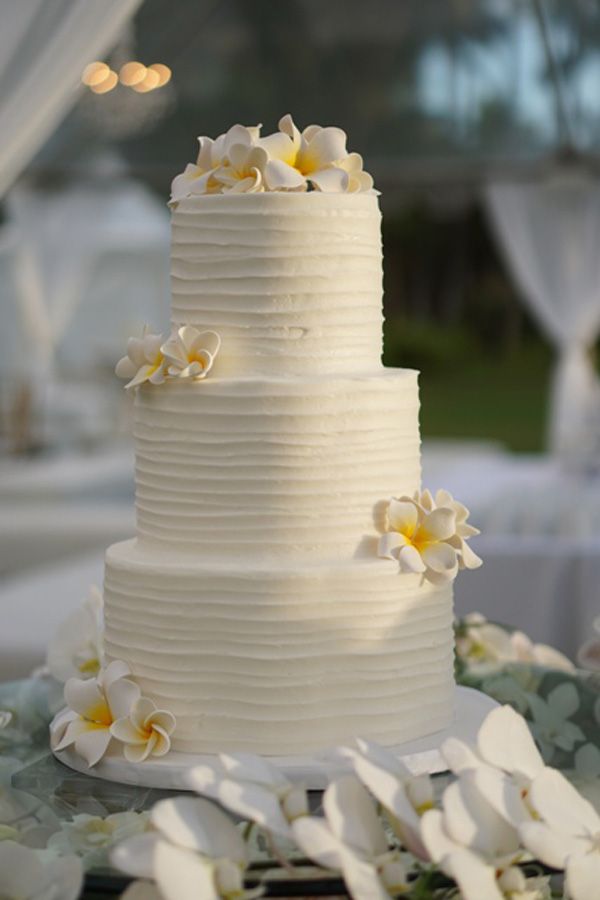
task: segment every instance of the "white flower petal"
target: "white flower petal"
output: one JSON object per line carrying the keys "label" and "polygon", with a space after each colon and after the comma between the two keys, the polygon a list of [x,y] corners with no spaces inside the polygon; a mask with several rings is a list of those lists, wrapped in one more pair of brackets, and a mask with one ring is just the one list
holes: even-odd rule
{"label": "white flower petal", "polygon": [[65,702],[69,708],[80,715],[93,721],[99,721],[110,725],[110,717],[106,699],[96,680],[92,679],[85,679],[71,678],[66,682],[64,690]]}
{"label": "white flower petal", "polygon": [[444,827],[443,813],[439,810],[435,809],[425,813],[421,820],[421,837],[424,845],[432,861],[439,864],[443,858],[456,851],[462,849],[460,844],[453,840],[447,833]]}
{"label": "white flower petal", "polygon": [[323,797],[323,806],[326,818],[333,834],[345,844],[370,857],[385,853],[388,848],[386,839],[374,805],[366,790],[354,776],[345,776],[330,784]]}
{"label": "white flower petal", "polygon": [[125,716],[112,723],[110,727],[111,735],[121,742],[135,744],[143,744],[147,741],[145,737],[133,723],[129,717]]}
{"label": "white flower petal", "polygon": [[246,819],[253,821],[265,828],[285,838],[289,838],[291,833],[289,824],[284,816],[277,796],[269,789],[260,785],[249,783],[241,783],[225,778],[219,785],[217,796],[220,802],[229,809]]}
{"label": "white flower petal", "polygon": [[378,555],[383,558],[390,558],[397,559],[398,557],[399,548],[405,546],[405,540],[402,535],[396,532],[387,532],[380,536],[378,544]]}
{"label": "white flower petal", "polygon": [[306,180],[304,176],[294,168],[284,161],[277,159],[270,159],[265,166],[264,175],[265,182],[269,190],[295,190],[299,188],[306,187]]}
{"label": "white flower petal", "polygon": [[450,579],[456,576],[458,565],[458,561],[456,553],[453,548],[444,543],[436,543],[425,547],[421,554],[422,559],[426,566],[431,569],[436,573]]}
{"label": "white flower petal", "polygon": [[419,529],[419,533],[434,541],[443,541],[450,537],[455,533],[456,527],[456,520],[455,513],[451,510],[444,508],[438,508],[428,514]]}
{"label": "white flower petal", "polygon": [[493,808],[477,788],[475,777],[478,770],[470,770],[460,774],[457,780],[447,787],[443,796],[444,826],[450,838],[461,845],[485,854],[490,859],[518,852],[519,843],[516,829],[505,821]]}
{"label": "white flower petal", "polygon": [[312,173],[307,178],[319,191],[333,193],[342,193],[347,190],[349,181],[348,174],[340,168],[322,169]]}
{"label": "white flower petal", "polygon": [[297,151],[301,144],[301,135],[290,114],[285,114],[279,121],[278,126],[280,130],[290,138],[295,149]]}
{"label": "white flower petal", "polygon": [[468,745],[457,738],[452,737],[445,740],[441,748],[441,752],[451,771],[455,774],[457,774],[464,770],[477,768],[485,764],[484,760],[473,751]]}
{"label": "white flower petal", "polygon": [[532,822],[523,823],[519,828],[519,833],[522,843],[533,856],[545,864],[554,868],[561,869],[565,867],[568,856],[586,849],[586,842],[555,830],[544,823]]}
{"label": "white flower petal", "polygon": [[569,897],[573,900],[589,900],[600,893],[600,852],[595,852],[575,855],[568,859],[566,873],[566,885]]}
{"label": "white flower petal", "polygon": [[291,783],[276,766],[268,762],[268,760],[249,753],[233,753],[231,754],[221,754],[219,758],[223,766],[224,771],[234,780],[252,782],[260,785],[272,787],[290,787]]}
{"label": "white flower petal", "polygon": [[505,900],[504,895],[497,886],[494,867],[488,865],[475,854],[465,849],[451,854],[444,862],[443,868],[456,882],[460,889],[463,900]]}
{"label": "white flower petal", "polygon": [[106,691],[108,703],[114,720],[124,717],[129,715],[134,705],[140,697],[141,692],[138,685],[126,678],[119,678],[109,684]]}
{"label": "white flower petal", "polygon": [[192,852],[170,844],[164,841],[158,841],[154,855],[154,875],[164,900],[220,900],[214,877],[214,865],[212,861],[206,860]]}
{"label": "white flower petal", "polygon": [[509,706],[505,705],[492,710],[487,716],[480,728],[477,739],[477,746],[482,757],[490,764],[511,773],[517,772],[532,780],[544,769],[544,763],[525,720]]}
{"label": "white flower petal", "polygon": [[111,734],[108,727],[98,728],[98,727],[80,734],[75,741],[75,750],[87,763],[90,768],[96,765],[105,754],[111,741]]}
{"label": "white flower petal", "polygon": [[479,792],[499,815],[512,826],[517,827],[523,822],[531,820],[531,814],[523,801],[520,788],[505,773],[488,766],[482,766],[473,772],[473,782]]}
{"label": "white flower petal", "polygon": [[302,851],[311,859],[320,865],[334,870],[342,868],[344,846],[340,839],[333,835],[326,822],[321,818],[306,816],[293,822],[292,827],[293,837]]}
{"label": "white flower petal", "polygon": [[179,796],[173,799],[161,801],[154,806],[151,815],[152,824],[167,840],[183,848],[196,851],[211,857],[225,857],[233,860],[240,865],[247,863],[247,853],[242,836],[229,817],[210,801],[197,797]]}
{"label": "white flower petal", "polygon": [[576,836],[586,831],[590,834],[600,834],[600,817],[594,808],[559,771],[546,767],[532,782],[529,794],[529,801],[540,817],[544,821],[551,827],[559,831]]}
{"label": "white flower petal", "polygon": [[401,571],[405,572],[418,574],[426,572],[426,566],[421,556],[416,548],[412,546],[403,546],[398,553],[398,560],[400,564]]}
{"label": "white flower petal", "polygon": [[389,900],[390,894],[383,885],[377,870],[373,864],[346,850],[344,851],[342,861],[342,870],[345,883],[349,893],[353,900]]}
{"label": "white flower petal", "polygon": [[301,149],[298,162],[307,167],[303,170],[315,171],[342,159],[347,155],[346,144],[346,134],[342,129],[332,126],[328,126],[314,133]]}
{"label": "white flower petal", "polygon": [[406,498],[398,499],[392,498],[389,503],[387,510],[387,517],[389,529],[403,534],[410,537],[414,534],[418,524],[419,512],[418,508],[413,501]]}
{"label": "white flower petal", "polygon": [[287,134],[279,132],[260,139],[259,145],[268,155],[270,162],[276,162],[283,163],[290,167],[294,167],[297,152],[294,143]]}
{"label": "white flower petal", "polygon": [[111,850],[110,859],[113,866],[128,875],[141,878],[153,878],[153,857],[156,844],[160,838],[156,832],[147,832],[142,834],[138,834],[120,843]]}
{"label": "white flower petal", "polygon": [[119,378],[126,379],[131,379],[138,373],[138,368],[128,356],[123,356],[118,362],[115,368],[115,373]]}

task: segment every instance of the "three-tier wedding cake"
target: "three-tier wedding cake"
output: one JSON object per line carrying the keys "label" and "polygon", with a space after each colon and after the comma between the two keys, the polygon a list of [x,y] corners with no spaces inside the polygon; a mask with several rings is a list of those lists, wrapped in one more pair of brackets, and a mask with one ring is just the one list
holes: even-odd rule
{"label": "three-tier wedding cake", "polygon": [[[480,564],[466,541],[476,531],[466,523],[467,511],[446,492],[421,493],[417,372],[382,367],[382,260],[378,198],[357,154],[348,154],[341,129],[312,126],[300,133],[287,116],[274,136],[260,137],[258,129],[236,126],[217,140],[200,139],[200,156],[172,185],[172,335],[166,340],[150,333],[132,341],[118,369],[134,391],[137,537],[108,548],[104,592],[104,670],[95,685],[104,700],[111,741],[122,742],[132,761],[173,750],[194,754],[241,750],[279,756],[313,752],[363,736],[391,746],[445,728],[453,716],[452,582],[458,568]],[[71,704],[79,731],[69,722],[60,746],[80,743],[86,715],[77,699]],[[115,699],[120,681],[130,684],[132,712]]]}

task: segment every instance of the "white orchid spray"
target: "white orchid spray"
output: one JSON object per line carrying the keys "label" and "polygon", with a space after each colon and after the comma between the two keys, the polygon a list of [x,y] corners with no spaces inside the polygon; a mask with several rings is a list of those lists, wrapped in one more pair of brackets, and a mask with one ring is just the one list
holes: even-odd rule
{"label": "white orchid spray", "polygon": [[524,663],[567,672],[574,672],[575,668],[572,662],[558,650],[545,644],[535,643],[524,633],[520,631],[510,632],[498,625],[488,621],[480,612],[471,612],[462,619],[456,638],[456,650],[458,658],[467,665],[471,672],[482,675],[495,670],[507,663]]}
{"label": "white orchid spray", "polygon": [[413,776],[405,764],[389,751],[375,743],[361,739],[356,739],[357,749],[349,748],[342,748],[341,755],[352,763],[356,775],[387,812],[388,818],[393,829],[403,846],[419,859],[428,860],[428,854],[420,835],[421,816],[434,806],[433,785],[428,775]]}
{"label": "white orchid spray", "polygon": [[421,493],[417,492],[411,497],[406,495],[389,500],[386,513],[386,531],[379,539],[379,556],[394,559],[399,562],[401,572],[420,574],[434,584],[444,584],[454,579],[460,568],[475,568],[481,565],[481,560],[468,545],[467,540],[479,531],[467,523],[468,510],[452,498],[448,492],[438,491],[435,500],[428,490]]}
{"label": "white orchid spray", "polygon": [[202,379],[206,377],[210,371],[220,348],[221,342],[220,336],[214,331],[202,331],[190,325],[175,328],[167,341],[162,345],[161,349],[165,362],[167,375],[177,378]]}
{"label": "white orchid spray", "polygon": [[102,619],[103,599],[101,591],[96,586],[92,585],[82,607],[74,612],[62,622],[48,645],[47,656],[47,664],[49,672],[57,681],[64,683],[71,677],[96,677],[102,665]]}
{"label": "white orchid spray", "polygon": [[262,893],[262,889],[244,890],[244,874],[249,862],[247,848],[240,833],[231,820],[212,803],[201,798],[181,796],[157,803],[151,813],[152,831],[129,839],[113,850],[111,860],[116,867],[127,874],[147,881],[131,891],[131,895],[143,897],[157,895],[147,883],[153,881],[162,900],[221,900],[251,900]]}
{"label": "white orchid spray", "polygon": [[163,341],[162,335],[154,334],[149,331],[148,326],[144,326],[142,338],[131,337],[128,341],[127,348],[127,355],[120,359],[115,370],[117,377],[129,380],[125,387],[127,389],[132,389],[146,382],[154,384],[162,384],[165,378],[165,360],[161,348]]}
{"label": "white orchid spray", "polygon": [[318,864],[342,872],[349,895],[356,900],[372,899],[381,900],[404,893],[408,888],[407,874],[398,849],[390,849],[373,801],[361,783],[354,776],[346,776],[332,783],[325,792],[323,800],[324,818],[305,816],[293,823],[293,834],[301,849]]}
{"label": "white orchid spray", "polygon": [[114,846],[136,835],[146,832],[149,826],[150,813],[128,811],[102,816],[83,813],[75,815],[70,821],[62,823],[60,829],[49,838],[46,848],[60,855],[73,854],[82,859],[87,868],[106,864],[108,851]]}
{"label": "white orchid spray", "polygon": [[294,784],[276,767],[263,758],[245,753],[232,754],[220,754],[218,764],[196,766],[190,771],[188,779],[190,785],[197,793],[212,798],[244,819],[255,823],[272,834],[287,840],[292,839],[292,823],[302,817],[308,815],[309,809],[307,793],[303,786]]}

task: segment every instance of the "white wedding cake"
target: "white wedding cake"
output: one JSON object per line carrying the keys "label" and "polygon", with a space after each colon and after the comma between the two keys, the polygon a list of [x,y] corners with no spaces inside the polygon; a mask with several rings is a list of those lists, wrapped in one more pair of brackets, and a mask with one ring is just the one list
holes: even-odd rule
{"label": "white wedding cake", "polygon": [[[108,548],[104,589],[105,666],[118,661],[157,716],[159,737],[147,753],[248,751],[277,756],[311,753],[364,736],[389,747],[445,728],[454,714],[452,581],[458,569],[480,564],[465,540],[476,531],[466,524],[467,511],[446,492],[421,494],[417,372],[382,367],[382,260],[378,198],[357,154],[347,154],[341,130],[311,126],[301,134],[286,116],[277,134],[261,139],[258,130],[236,126],[215,142],[202,138],[199,160],[174,181],[172,205],[172,335],[167,341],[150,333],[132,342],[118,369],[134,389],[137,537]],[[112,729],[115,739],[152,731],[151,718],[138,711],[126,728]]]}

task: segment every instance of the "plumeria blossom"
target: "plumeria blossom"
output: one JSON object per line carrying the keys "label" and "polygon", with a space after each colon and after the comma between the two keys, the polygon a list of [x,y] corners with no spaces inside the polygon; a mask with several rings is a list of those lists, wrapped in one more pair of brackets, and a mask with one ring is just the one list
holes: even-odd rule
{"label": "plumeria blossom", "polygon": [[405,892],[408,888],[406,872],[398,851],[390,848],[373,802],[366,790],[354,776],[346,776],[330,784],[323,797],[324,818],[305,816],[295,821],[292,826],[295,839],[302,850],[313,860],[324,867],[341,871],[349,894],[356,900],[367,898],[383,900]]}
{"label": "plumeria blossom", "polygon": [[165,374],[165,360],[161,348],[163,340],[161,335],[150,333],[146,325],[141,338],[130,338],[127,345],[127,355],[120,359],[115,370],[117,376],[124,379],[130,379],[124,387],[131,390],[147,381],[153,384],[160,384],[164,382]]}
{"label": "plumeria blossom", "polygon": [[121,661],[115,660],[95,678],[84,680],[73,678],[66,681],[64,693],[66,704],[71,712],[65,729],[53,749],[59,751],[74,745],[75,752],[84,758],[90,767],[95,766],[108,750],[112,739],[111,726],[120,719],[129,715],[133,705],[140,696],[140,687],[128,678],[131,674],[127,665]]}
{"label": "plumeria blossom", "polygon": [[[196,163],[187,165],[183,173],[175,177],[171,186],[171,205],[175,205],[180,201],[190,196],[202,194],[221,193],[229,189],[232,184],[226,179],[222,180],[224,171],[233,166],[239,165],[241,157],[240,150],[235,148],[242,148],[249,151],[259,140],[261,125],[248,127],[240,125],[234,125],[226,132],[214,140],[206,136],[199,137],[199,151]],[[238,183],[237,190],[252,190],[252,185],[240,188]],[[256,161],[264,161],[262,154]],[[242,180],[236,178],[236,183]]]}
{"label": "plumeria blossom", "polygon": [[334,127],[308,126],[301,134],[289,113],[279,120],[279,131],[260,140],[260,146],[266,150],[269,158],[264,171],[265,182],[269,190],[306,190],[308,181],[317,190],[329,192],[347,191],[349,181],[349,174],[336,164],[347,157],[346,142],[346,134],[342,129]]}
{"label": "plumeria blossom", "polygon": [[390,499],[387,509],[387,530],[381,537],[379,543],[379,556],[398,560],[402,572],[419,573],[434,584],[442,584],[454,579],[460,567],[473,568],[481,565],[481,561],[467,545],[467,539],[478,531],[466,523],[468,512],[465,507],[453,500],[447,492],[438,492],[438,498],[447,502],[447,506],[437,505],[429,491],[417,492],[413,497],[405,496]]}
{"label": "plumeria blossom", "polygon": [[91,586],[87,597],[82,606],[63,621],[48,646],[47,659],[48,668],[52,676],[63,684],[71,677],[93,677],[98,674],[102,663],[102,617],[103,599],[100,590],[95,586]]}
{"label": "plumeria blossom", "polygon": [[163,344],[161,351],[164,355],[168,374],[175,377],[184,378],[203,379],[209,372],[219,351],[221,342],[219,335],[212,331],[201,331],[193,326],[187,325],[174,330],[167,342]]}
{"label": "plumeria blossom", "polygon": [[309,813],[307,793],[303,786],[293,784],[278,769],[263,758],[245,753],[219,755],[219,764],[211,765],[207,764],[194,767],[189,774],[188,780],[191,787],[200,794],[210,797],[247,820],[253,821],[271,833],[285,839],[292,838],[291,823]]}
{"label": "plumeria blossom", "polygon": [[356,775],[385,809],[387,813],[394,831],[404,846],[418,858],[428,859],[428,855],[420,837],[420,818],[429,809],[433,808],[433,788],[430,777],[426,775],[414,776],[402,762],[389,751],[375,743],[361,739],[356,739],[357,749],[343,748],[341,752],[342,756],[351,761]]}
{"label": "plumeria blossom", "polygon": [[88,867],[99,865],[105,861],[105,855],[108,849],[135,835],[146,832],[149,825],[150,813],[120,812],[105,817],[86,814],[75,815],[70,822],[62,823],[61,828],[49,838],[47,848],[62,855],[72,853],[83,859]]}
{"label": "plumeria blossom", "polygon": [[523,823],[519,830],[522,841],[529,851],[548,866],[566,871],[566,885],[569,897],[573,900],[587,900],[598,895],[600,880],[600,815],[558,771],[546,767],[532,783],[530,791],[531,801],[538,813],[538,821]]}
{"label": "plumeria blossom", "polygon": [[65,856],[58,859],[44,860],[33,850],[10,840],[0,841],[0,897],[4,900],[78,900],[83,884],[83,871],[81,861],[75,856]]}
{"label": "plumeria blossom", "polygon": [[138,697],[132,704],[129,714],[113,722],[110,729],[112,736],[118,739],[124,746],[124,756],[130,762],[135,763],[142,762],[151,755],[159,757],[166,755],[170,749],[171,743],[170,737],[175,728],[176,722],[175,717],[168,711],[158,709],[151,699],[144,697]]}
{"label": "plumeria blossom", "polygon": [[[166,900],[217,900],[222,897],[228,900],[249,900],[260,895],[261,890],[244,891],[243,876],[248,863],[247,849],[241,834],[229,818],[212,803],[201,798],[181,796],[157,803],[151,812],[151,822],[154,830],[132,838],[114,849],[110,857],[114,865],[129,875],[155,881],[161,896]],[[138,888],[140,896],[148,896],[148,889]]]}
{"label": "plumeria blossom", "polygon": [[214,172],[214,180],[230,193],[255,193],[264,191],[264,178],[263,173],[267,163],[268,155],[262,147],[240,144],[234,144],[228,154],[228,163]]}

